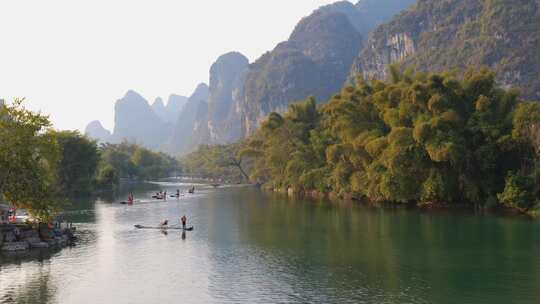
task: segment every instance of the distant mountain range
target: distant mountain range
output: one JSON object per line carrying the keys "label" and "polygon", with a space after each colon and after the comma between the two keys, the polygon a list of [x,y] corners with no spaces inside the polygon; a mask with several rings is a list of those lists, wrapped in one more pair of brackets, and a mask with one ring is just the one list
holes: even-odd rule
{"label": "distant mountain range", "polygon": [[188,101],[188,97],[173,94],[169,96],[166,106],[161,97],[156,98],[156,99],[152,105],[152,109],[159,117],[163,121],[171,124],[175,124],[182,109],[187,102]]}
{"label": "distant mountain range", "polygon": [[124,140],[138,143],[153,149],[161,149],[168,140],[172,132],[171,126],[156,113],[149,104],[148,101],[135,91],[129,90],[125,96],[117,101],[115,107],[115,124],[113,133],[111,139],[112,142],[118,142]]}
{"label": "distant mountain range", "polygon": [[313,96],[320,102],[325,101],[357,77],[387,79],[387,64],[400,63],[403,68],[412,67],[418,70],[437,71],[455,68],[489,66],[497,70],[500,84],[519,87],[526,98],[540,99],[540,52],[535,51],[540,49],[540,0],[512,0],[500,1],[478,0],[420,0],[416,3],[412,0],[362,0],[355,4],[344,1],[321,7],[300,21],[288,39],[250,64],[245,56],[236,52],[227,53],[217,59],[210,69],[210,84],[200,84],[190,98],[171,94],[166,104],[160,97],[151,104],[136,92],[130,91],[115,104],[115,130],[110,134],[97,122],[92,122],[87,129],[87,134],[102,141],[116,142],[127,139],[174,155],[190,153],[201,144],[215,144],[230,143],[252,134],[267,115],[274,111],[283,112],[293,102]]}

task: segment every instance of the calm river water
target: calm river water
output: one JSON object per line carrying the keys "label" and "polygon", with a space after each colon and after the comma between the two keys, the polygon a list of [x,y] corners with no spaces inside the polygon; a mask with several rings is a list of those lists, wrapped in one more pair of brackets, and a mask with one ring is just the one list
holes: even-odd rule
{"label": "calm river water", "polygon": [[[161,188],[171,193],[177,188],[186,189],[187,185],[161,184],[132,185],[136,199],[144,199],[132,206],[121,205],[110,199],[80,201],[68,215],[77,225],[79,239],[77,245],[51,254],[37,252],[27,257],[0,256],[0,303],[301,303],[540,303],[540,223],[523,219],[457,214],[437,214],[406,210],[373,209],[348,203],[332,204],[325,202],[296,200],[246,187],[212,189],[199,186],[196,194],[160,202],[150,200],[151,193]],[[135,230],[134,224],[155,225],[165,218],[175,225],[182,214],[186,214],[195,230],[184,235],[179,231]]]}

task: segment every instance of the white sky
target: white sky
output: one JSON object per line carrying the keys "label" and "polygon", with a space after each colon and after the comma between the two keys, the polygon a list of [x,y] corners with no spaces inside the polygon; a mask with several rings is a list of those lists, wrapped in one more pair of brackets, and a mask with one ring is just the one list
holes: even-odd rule
{"label": "white sky", "polygon": [[172,93],[189,96],[199,82],[208,82],[208,73],[210,66],[218,56],[229,51],[240,51],[252,61],[288,37],[299,20],[321,5],[335,2],[333,0],[117,0],[0,0],[0,97],[10,101],[14,97],[26,97],[28,107],[50,115],[57,129],[83,129],[89,121],[99,119],[107,129],[113,129],[114,103],[129,89],[134,89],[152,102],[158,95],[165,99]]}

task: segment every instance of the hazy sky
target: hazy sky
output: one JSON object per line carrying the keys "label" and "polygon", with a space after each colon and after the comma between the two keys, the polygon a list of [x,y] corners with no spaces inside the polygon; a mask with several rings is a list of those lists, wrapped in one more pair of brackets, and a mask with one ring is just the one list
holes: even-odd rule
{"label": "hazy sky", "polygon": [[100,0],[33,0],[0,1],[0,97],[10,101],[14,97],[26,97],[28,107],[50,115],[56,127],[60,129],[83,129],[89,121],[99,119],[108,130],[113,128],[114,104],[129,89],[134,89],[152,102],[157,95],[166,98],[172,93],[190,95],[198,82],[208,82],[209,67],[218,56],[229,51],[240,51],[252,61],[287,38],[299,20],[321,5],[335,2],[331,0]]}

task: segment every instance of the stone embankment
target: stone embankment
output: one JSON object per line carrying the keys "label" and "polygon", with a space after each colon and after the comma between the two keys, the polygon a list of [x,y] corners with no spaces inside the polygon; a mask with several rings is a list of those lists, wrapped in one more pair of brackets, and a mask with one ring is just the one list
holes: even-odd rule
{"label": "stone embankment", "polygon": [[38,248],[61,248],[72,244],[75,238],[74,235],[74,228],[70,227],[63,228],[59,226],[54,228],[50,228],[45,225],[36,226],[24,225],[5,225],[0,227],[0,251],[5,252],[15,252],[26,251]]}

